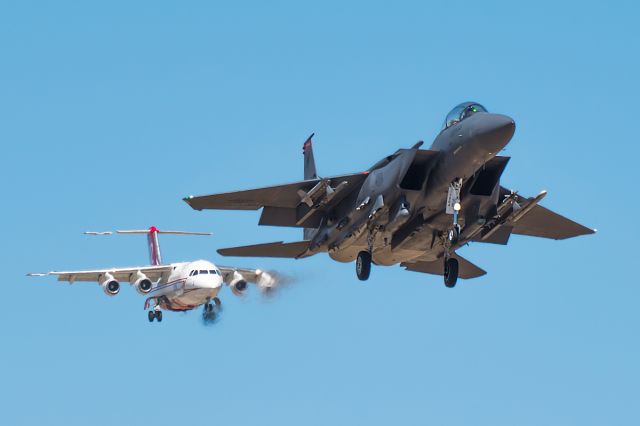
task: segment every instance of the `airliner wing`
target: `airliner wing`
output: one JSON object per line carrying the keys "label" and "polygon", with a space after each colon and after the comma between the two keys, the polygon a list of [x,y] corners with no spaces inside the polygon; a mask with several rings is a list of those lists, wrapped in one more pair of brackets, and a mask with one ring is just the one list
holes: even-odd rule
{"label": "airliner wing", "polygon": [[173,267],[172,265],[158,265],[156,266],[145,266],[125,268],[109,268],[93,270],[67,271],[53,271],[45,273],[29,273],[28,276],[56,276],[58,281],[73,283],[76,282],[98,282],[107,274],[111,274],[116,281],[127,282],[131,281],[132,276],[139,271],[148,277],[151,281],[156,281],[160,279],[163,273],[170,272]]}

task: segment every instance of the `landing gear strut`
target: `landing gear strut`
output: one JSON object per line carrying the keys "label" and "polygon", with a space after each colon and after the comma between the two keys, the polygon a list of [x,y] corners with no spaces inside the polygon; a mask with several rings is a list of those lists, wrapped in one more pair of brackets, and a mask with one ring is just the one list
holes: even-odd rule
{"label": "landing gear strut", "polygon": [[451,228],[447,232],[446,238],[450,247],[456,244],[459,240],[461,229],[458,223],[458,214],[461,209],[460,198],[460,193],[462,186],[462,179],[456,179],[449,185],[446,208],[446,214],[453,214],[453,223]]}
{"label": "landing gear strut", "polygon": [[146,299],[144,307],[146,309],[150,308],[151,301],[155,304],[154,308],[148,311],[148,318],[149,322],[153,322],[155,318],[158,322],[162,322],[162,312],[160,309],[160,303],[159,298],[154,297],[150,297]]}
{"label": "landing gear strut", "polygon": [[458,276],[459,266],[457,258],[447,257],[444,263],[444,280],[445,286],[449,288],[453,288],[456,284]]}
{"label": "landing gear strut", "polygon": [[358,253],[356,261],[356,273],[359,280],[365,281],[369,278],[371,269],[371,264],[372,260],[371,253],[367,251],[362,251]]}
{"label": "landing gear strut", "polygon": [[446,213],[453,215],[453,223],[446,233],[444,245],[445,254],[444,261],[444,269],[443,273],[445,286],[452,289],[456,284],[458,278],[459,266],[458,260],[451,255],[460,239],[461,228],[458,222],[458,214],[461,209],[460,198],[460,194],[462,187],[462,179],[457,178],[450,183],[447,197],[446,208]]}

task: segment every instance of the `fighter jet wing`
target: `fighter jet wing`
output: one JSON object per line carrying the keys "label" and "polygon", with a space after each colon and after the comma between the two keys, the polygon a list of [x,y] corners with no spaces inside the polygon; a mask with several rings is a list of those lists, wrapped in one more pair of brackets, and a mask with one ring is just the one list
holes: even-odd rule
{"label": "fighter jet wing", "polygon": [[[427,261],[405,262],[401,264],[406,270],[437,275],[444,275],[444,266],[442,258],[434,261]],[[479,277],[485,275],[487,272],[457,254],[452,255],[458,260],[459,266],[459,278],[468,279]]]}
{"label": "fighter jet wing", "polygon": [[366,172],[320,179],[311,179],[288,184],[241,191],[199,196],[190,196],[183,199],[195,210],[213,209],[236,210],[256,210],[263,207],[296,208],[302,201],[301,194],[305,194],[321,182],[326,181],[333,187],[337,187],[343,183],[341,191],[345,196],[363,183],[367,175]]}
{"label": "fighter jet wing", "polygon": [[115,280],[122,282],[130,281],[131,276],[139,271],[147,276],[150,280],[155,281],[159,280],[164,272],[168,272],[172,269],[173,265],[160,265],[156,266],[145,266],[125,268],[109,268],[94,270],[64,271],[53,271],[45,273],[29,273],[28,276],[57,276],[57,280],[70,283],[79,282],[98,282],[107,273],[112,275]]}
{"label": "fighter jet wing", "polygon": [[[513,227],[513,233],[530,236],[548,238],[557,240],[570,238],[582,235],[592,234],[597,231],[586,227],[554,212],[540,205],[535,205],[521,217],[511,224]],[[518,195],[516,201],[525,209],[530,199]],[[501,187],[501,194],[508,194],[512,192],[507,189]]]}

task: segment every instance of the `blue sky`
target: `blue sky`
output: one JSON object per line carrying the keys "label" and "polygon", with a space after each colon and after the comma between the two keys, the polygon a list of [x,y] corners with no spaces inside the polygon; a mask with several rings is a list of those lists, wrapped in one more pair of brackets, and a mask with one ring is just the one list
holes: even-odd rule
{"label": "blue sky", "polygon": [[[640,72],[638,6],[632,2],[349,2],[105,2],[5,2],[0,2],[0,174],[3,193],[1,255],[5,269],[0,316],[0,408],[4,424],[97,425],[202,423],[234,424],[572,425],[639,424],[639,280],[634,272],[639,207],[634,177],[639,153],[635,126]],[[363,170],[387,154],[423,139],[430,144],[452,106],[470,99],[517,120],[516,135],[504,154],[512,157],[502,184],[530,195],[548,189],[544,205],[600,231],[597,235],[559,242],[514,236],[508,247],[472,245],[460,253],[490,273],[447,290],[438,277],[375,266],[368,283],[356,281],[353,264],[337,264],[324,255],[300,261],[261,259],[220,259],[216,247],[301,238],[298,230],[257,227],[257,212],[194,212],[180,200],[184,195],[225,191],[298,180],[302,175],[301,143],[313,131],[319,173],[326,175]],[[143,237],[86,237],[81,231],[149,227],[215,232],[215,237],[166,237],[161,240],[165,261],[208,258],[216,262],[278,269],[297,281],[272,300],[239,300],[225,291],[223,319],[213,327],[202,327],[198,313],[166,315],[162,325],[147,323],[142,298],[127,286],[118,297],[106,298],[97,285],[68,285],[23,276],[27,271],[136,265],[148,261]]]}

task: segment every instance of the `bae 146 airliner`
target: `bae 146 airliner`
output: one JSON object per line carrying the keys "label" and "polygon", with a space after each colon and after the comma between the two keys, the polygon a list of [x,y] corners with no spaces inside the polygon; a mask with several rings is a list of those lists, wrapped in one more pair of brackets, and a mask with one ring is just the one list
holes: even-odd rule
{"label": "bae 146 airliner", "polygon": [[[119,234],[147,234],[150,265],[122,268],[107,268],[91,270],[67,271],[55,271],[44,273],[29,273],[28,276],[56,276],[58,280],[72,284],[78,282],[97,282],[108,296],[116,296],[120,290],[120,282],[128,282],[141,294],[147,296],[145,304],[149,321],[162,321],[164,311],[189,311],[204,305],[203,319],[207,321],[214,320],[220,311],[221,302],[217,295],[225,283],[235,295],[239,296],[244,294],[248,287],[247,283],[255,283],[260,290],[267,293],[278,285],[278,275],[263,270],[220,266],[206,260],[172,263],[163,263],[158,238],[158,234],[191,235],[210,235],[209,233],[174,231],[162,231],[153,226],[146,230],[137,230],[115,231]],[[90,235],[109,235],[113,232],[84,232]]]}

